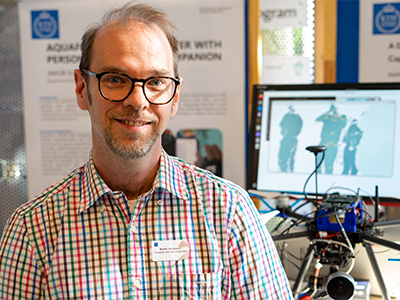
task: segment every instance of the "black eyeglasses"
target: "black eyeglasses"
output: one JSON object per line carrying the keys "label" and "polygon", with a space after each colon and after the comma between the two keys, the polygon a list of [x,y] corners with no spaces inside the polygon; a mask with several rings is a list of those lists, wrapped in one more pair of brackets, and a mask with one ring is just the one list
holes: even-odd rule
{"label": "black eyeglasses", "polygon": [[86,69],[82,70],[90,76],[96,77],[98,80],[98,84],[99,90],[103,98],[109,101],[116,102],[125,101],[133,91],[136,82],[141,82],[144,95],[148,102],[155,105],[161,105],[169,103],[175,96],[177,87],[180,83],[180,80],[175,78],[162,76],[152,77],[145,79],[132,78],[127,75],[114,72],[105,72],[97,74]]}

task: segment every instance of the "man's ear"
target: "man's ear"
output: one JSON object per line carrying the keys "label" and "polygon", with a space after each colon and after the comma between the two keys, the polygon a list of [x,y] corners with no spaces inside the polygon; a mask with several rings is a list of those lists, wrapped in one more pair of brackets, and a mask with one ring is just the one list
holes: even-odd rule
{"label": "man's ear", "polygon": [[83,76],[83,72],[77,69],[75,70],[74,70],[75,90],[78,106],[83,110],[89,110],[89,106],[90,106],[88,98],[87,88],[86,82]]}
{"label": "man's ear", "polygon": [[170,118],[173,118],[176,114],[178,110],[180,94],[180,88],[182,83],[182,79],[181,78],[181,82],[177,87],[176,93],[174,97],[171,109]]}

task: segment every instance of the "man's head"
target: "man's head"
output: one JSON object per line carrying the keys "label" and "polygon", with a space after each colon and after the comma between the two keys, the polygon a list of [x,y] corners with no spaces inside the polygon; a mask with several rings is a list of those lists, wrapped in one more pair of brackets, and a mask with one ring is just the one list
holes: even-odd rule
{"label": "man's head", "polygon": [[174,71],[174,77],[178,77],[178,42],[175,33],[176,28],[168,19],[166,14],[147,5],[133,2],[130,2],[122,7],[110,11],[104,15],[100,23],[93,24],[84,34],[81,41],[81,59],[79,67],[80,70],[89,69],[93,54],[92,48],[94,40],[99,29],[111,22],[114,21],[121,25],[128,23],[132,21],[141,22],[149,26],[157,26],[162,30],[167,38],[173,53]]}
{"label": "man's head", "polygon": [[[79,70],[75,70],[75,77],[77,101],[81,109],[89,111],[92,125],[93,153],[104,159],[113,155],[123,159],[136,159],[151,153],[157,156],[161,150],[161,136],[167,126],[169,119],[175,115],[178,107],[180,86],[176,76],[177,54],[176,39],[172,33],[172,27],[163,14],[143,4],[129,4],[121,8],[108,13],[100,25],[88,30],[83,37],[82,46],[82,60]],[[171,84],[164,84],[164,78]],[[127,96],[121,98],[121,93]],[[166,93],[169,98],[165,100]]]}

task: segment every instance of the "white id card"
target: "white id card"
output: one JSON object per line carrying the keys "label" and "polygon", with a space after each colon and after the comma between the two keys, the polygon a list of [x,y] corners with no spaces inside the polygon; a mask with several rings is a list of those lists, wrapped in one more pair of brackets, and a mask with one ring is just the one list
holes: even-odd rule
{"label": "white id card", "polygon": [[186,241],[182,240],[168,240],[164,241],[153,241],[152,246],[152,261],[176,261],[188,258],[189,250],[189,245]]}

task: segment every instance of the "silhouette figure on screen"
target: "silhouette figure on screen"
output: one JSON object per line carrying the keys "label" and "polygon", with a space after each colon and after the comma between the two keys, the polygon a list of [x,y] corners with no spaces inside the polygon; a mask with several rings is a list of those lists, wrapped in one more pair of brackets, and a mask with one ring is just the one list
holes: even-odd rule
{"label": "silhouette figure on screen", "polygon": [[283,137],[281,141],[280,146],[278,157],[279,167],[282,172],[293,172],[294,166],[294,159],[297,147],[297,137],[301,130],[303,122],[300,116],[294,112],[293,106],[289,106],[289,112],[285,114],[280,124],[281,129],[281,133]]}
{"label": "silhouette figure on screen", "polygon": [[346,145],[344,151],[344,165],[343,174],[347,174],[356,175],[358,171],[355,164],[355,159],[357,147],[359,144],[363,134],[363,132],[357,125],[357,120],[353,120],[352,123],[348,129],[345,136],[344,135],[343,141]]}
{"label": "silhouette figure on screen", "polygon": [[325,174],[333,174],[333,164],[335,160],[337,153],[338,142],[342,130],[346,124],[346,115],[339,115],[335,106],[331,104],[329,111],[318,117],[316,120],[317,121],[323,122],[323,126],[321,134],[321,140],[320,145],[323,145],[327,147],[325,159],[324,164]]}

